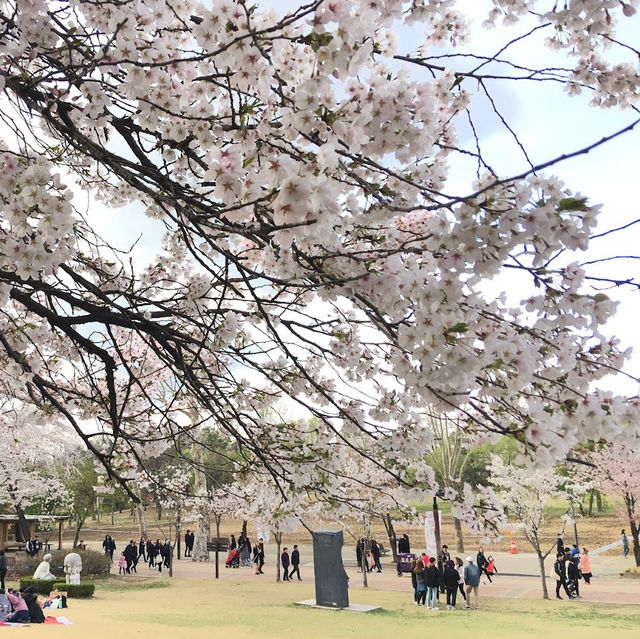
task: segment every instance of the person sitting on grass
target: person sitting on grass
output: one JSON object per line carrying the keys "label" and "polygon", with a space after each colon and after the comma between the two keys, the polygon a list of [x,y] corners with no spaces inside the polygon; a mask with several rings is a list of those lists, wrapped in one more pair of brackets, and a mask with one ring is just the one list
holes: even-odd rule
{"label": "person sitting on grass", "polygon": [[3,587],[0,591],[0,622],[3,622],[7,620],[7,618],[11,612],[11,605]]}
{"label": "person sitting on grass", "polygon": [[37,594],[33,586],[28,586],[22,591],[22,596],[27,607],[29,615],[29,619],[31,623],[44,623],[45,618],[39,602]]}
{"label": "person sitting on grass", "polygon": [[27,605],[21,596],[19,592],[13,589],[9,589],[7,596],[14,612],[8,617],[7,622],[12,623],[29,623],[29,611]]}

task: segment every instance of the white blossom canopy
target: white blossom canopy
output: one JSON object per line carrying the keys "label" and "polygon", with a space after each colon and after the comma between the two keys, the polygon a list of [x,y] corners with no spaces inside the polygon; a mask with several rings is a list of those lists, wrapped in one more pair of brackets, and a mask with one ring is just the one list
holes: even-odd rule
{"label": "white blossom canopy", "polygon": [[[587,249],[599,208],[541,171],[562,159],[557,157],[517,175],[498,175],[484,160],[479,143],[469,148],[458,141],[456,128],[463,117],[473,123],[472,93],[479,87],[489,95],[493,81],[548,81],[591,94],[596,105],[632,108],[638,98],[637,50],[616,41],[617,20],[636,20],[632,5],[614,0],[571,2],[493,0],[488,20],[514,25],[514,41],[522,36],[519,20],[534,19],[560,57],[555,68],[523,68],[509,63],[509,43],[489,61],[473,55],[429,56],[429,46],[464,41],[467,25],[450,0],[315,0],[283,15],[240,0],[207,2],[15,0],[0,2],[0,106],[5,142],[0,143],[0,383],[9,398],[64,415],[112,475],[114,455],[172,441],[184,428],[173,410],[188,395],[234,439],[248,462],[264,465],[278,480],[322,484],[334,470],[330,457],[337,446],[357,449],[401,481],[408,481],[408,461],[425,451],[430,435],[417,417],[424,411],[460,411],[471,427],[516,437],[543,461],[564,457],[576,441],[631,435],[629,424],[638,423],[638,402],[595,390],[596,381],[624,364],[625,352],[600,329],[615,307],[608,297],[589,288],[590,272],[569,254]],[[93,231],[90,216],[80,213],[77,187],[112,206],[142,202],[151,223],[167,230],[156,259],[141,273]],[[269,423],[264,411],[285,395],[315,417],[311,425]],[[455,192],[447,181],[451,165],[469,156],[478,163],[477,179]],[[405,52],[395,30],[418,27],[427,34],[420,53]],[[83,425],[97,420],[105,426],[99,437]],[[154,391],[161,376],[171,381],[160,395]],[[515,300],[511,274],[519,274]]]}

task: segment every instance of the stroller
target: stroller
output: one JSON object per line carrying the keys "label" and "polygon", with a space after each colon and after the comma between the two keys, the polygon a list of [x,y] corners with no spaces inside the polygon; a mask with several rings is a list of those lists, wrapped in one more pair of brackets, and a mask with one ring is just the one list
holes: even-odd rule
{"label": "stroller", "polygon": [[225,568],[239,568],[240,552],[237,548],[229,551],[228,556],[225,562]]}

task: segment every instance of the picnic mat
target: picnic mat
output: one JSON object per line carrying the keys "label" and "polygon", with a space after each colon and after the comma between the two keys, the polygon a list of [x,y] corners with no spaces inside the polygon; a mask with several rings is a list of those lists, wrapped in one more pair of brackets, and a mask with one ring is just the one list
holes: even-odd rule
{"label": "picnic mat", "polygon": [[[56,617],[54,616],[46,616],[44,622],[45,624],[62,625],[72,625],[72,623],[67,617],[63,616]],[[0,626],[7,626],[22,627],[32,625],[27,623],[18,623],[0,622]]]}

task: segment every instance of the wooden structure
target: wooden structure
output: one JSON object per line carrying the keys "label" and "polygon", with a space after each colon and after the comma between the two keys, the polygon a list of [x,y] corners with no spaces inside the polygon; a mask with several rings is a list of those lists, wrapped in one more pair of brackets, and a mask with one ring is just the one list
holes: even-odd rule
{"label": "wooden structure", "polygon": [[[27,540],[22,540],[17,527],[18,516],[10,514],[0,514],[0,549],[23,549]],[[69,519],[69,515],[56,516],[58,515],[24,515],[28,524],[30,537],[33,538],[38,534],[37,527],[40,523],[58,523],[58,549],[62,549],[62,531],[63,523]]]}

